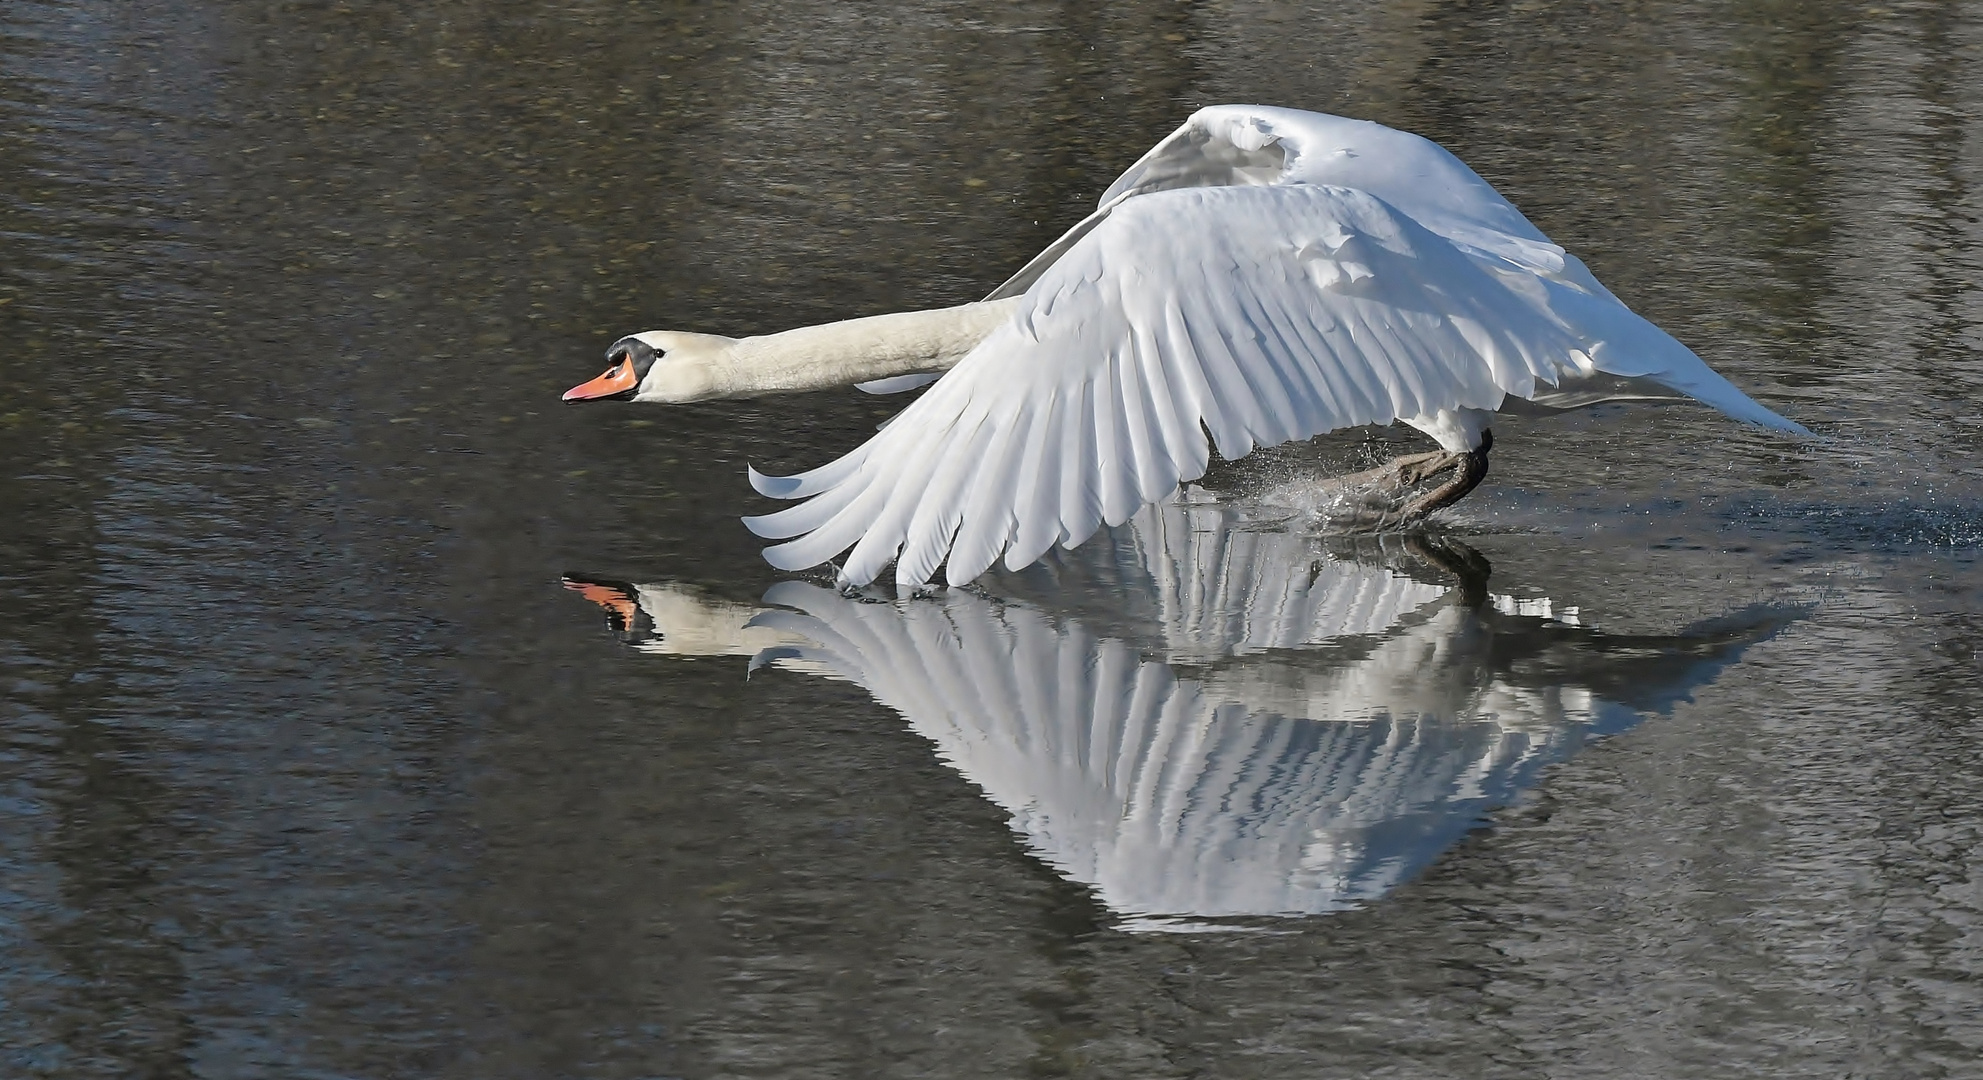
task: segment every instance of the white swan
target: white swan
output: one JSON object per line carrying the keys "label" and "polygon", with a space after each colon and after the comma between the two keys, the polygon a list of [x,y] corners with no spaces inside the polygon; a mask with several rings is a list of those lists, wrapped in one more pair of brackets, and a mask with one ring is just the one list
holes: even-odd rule
{"label": "white swan", "polygon": [[838,574],[842,584],[867,584],[893,560],[899,586],[923,586],[940,566],[951,585],[973,580],[999,558],[1017,569],[1057,544],[1071,548],[1205,472],[1212,444],[1224,458],[1340,428],[1402,420],[1436,438],[1444,452],[1412,456],[1364,477],[1396,486],[1401,517],[1418,516],[1459,499],[1485,475],[1489,416],[1509,395],[1556,407],[1681,392],[1746,422],[1803,434],[1805,429],[1752,401],[1677,341],[1628,309],[1462,162],[1428,140],[1373,123],[1273,107],[1221,106],[1202,109],[1117,179],[1088,216],[981,303],[837,323],[744,340],[660,331],[633,334],[612,346],[607,373],[566,393],[565,400],[691,401],[860,383],[882,393],[944,377],[865,444],[833,463],[789,479],[750,474],[761,494],[809,502],[746,522],[758,535],[788,540],[765,551],[773,566],[798,570],[849,553]]}

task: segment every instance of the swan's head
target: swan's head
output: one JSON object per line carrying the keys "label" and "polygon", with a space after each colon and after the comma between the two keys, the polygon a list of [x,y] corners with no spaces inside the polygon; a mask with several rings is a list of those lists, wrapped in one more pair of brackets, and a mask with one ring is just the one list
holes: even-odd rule
{"label": "swan's head", "polygon": [[621,338],[606,351],[609,366],[605,373],[564,393],[564,402],[617,400],[683,403],[714,397],[720,393],[717,375],[735,339],[713,335],[665,331],[648,331]]}

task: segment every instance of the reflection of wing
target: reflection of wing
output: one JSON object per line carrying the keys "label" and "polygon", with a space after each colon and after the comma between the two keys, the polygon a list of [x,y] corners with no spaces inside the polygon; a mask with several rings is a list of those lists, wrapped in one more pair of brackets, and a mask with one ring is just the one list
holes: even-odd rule
{"label": "reflection of wing", "polygon": [[1337,680],[1343,696],[1318,702],[1340,710],[1317,719],[1273,715],[1107,638],[1032,610],[961,593],[898,605],[859,602],[817,587],[788,583],[773,588],[766,601],[799,609],[760,616],[757,626],[818,643],[774,652],[862,685],[936,745],[941,756],[1013,813],[1013,824],[1041,857],[1070,878],[1092,884],[1109,907],[1126,914],[1220,916],[1324,911],[1376,896],[1422,865],[1526,780],[1552,742],[1575,741],[1573,725],[1536,725],[1533,732],[1489,722],[1391,717],[1382,702],[1354,698],[1359,679]]}
{"label": "reflection of wing", "polygon": [[1154,507],[1091,548],[988,582],[1009,598],[954,590],[929,598],[885,603],[790,581],[773,588],[747,627],[732,604],[697,609],[691,592],[643,587],[639,603],[675,651],[740,652],[746,640],[772,643],[753,660],[850,680],[902,715],[952,765],[1011,813],[1013,826],[1040,857],[1122,914],[1153,919],[1331,911],[1375,897],[1412,874],[1592,734],[1618,730],[1686,695],[1796,613],[1750,611],[1670,637],[1619,637],[1545,617],[1549,603],[1487,594],[1484,559],[1455,545],[1418,552],[1463,577],[1460,588],[1432,586],[1395,567],[1413,565],[1400,543],[1374,543],[1347,559],[1298,534],[1252,531],[1232,511],[1200,503]]}
{"label": "reflection of wing", "polygon": [[[1012,823],[1039,856],[1073,880],[1091,883],[1109,908],[1133,916],[1227,916],[1328,911],[1373,898],[1410,876],[1594,731],[1618,730],[1637,715],[1571,681],[1535,686],[1495,668],[1493,656],[1520,655],[1532,640],[1556,647],[1592,633],[1542,619],[1444,604],[1430,617],[1402,627],[1358,660],[1300,651],[1239,657],[1198,678],[1072,622],[964,592],[904,603],[863,602],[817,587],[788,582],[774,588],[765,600],[792,609],[761,615],[754,625],[813,643],[770,650],[759,661],[795,661],[861,685],[936,745],[939,755],[1012,813]],[[1713,644],[1666,638],[1669,651],[1725,662],[1784,620],[1765,614]],[[1597,654],[1585,659],[1622,680],[1642,657],[1635,652],[1613,670]],[[1705,678],[1713,665],[1673,672]]]}
{"label": "reflection of wing", "polygon": [[1076,550],[1060,552],[1033,567],[997,578],[992,584],[1000,593],[1024,597],[1048,609],[1065,609],[1069,597],[1101,597],[1108,610],[1084,608],[1069,613],[1136,642],[1153,627],[1161,628],[1161,638],[1152,643],[1173,660],[1208,660],[1223,656],[1317,644],[1345,637],[1383,634],[1407,615],[1446,594],[1450,587],[1417,581],[1389,564],[1413,561],[1397,538],[1371,538],[1364,543],[1366,561],[1337,558],[1303,533],[1254,528],[1241,514],[1194,489],[1187,489],[1180,500],[1145,507],[1124,527]]}

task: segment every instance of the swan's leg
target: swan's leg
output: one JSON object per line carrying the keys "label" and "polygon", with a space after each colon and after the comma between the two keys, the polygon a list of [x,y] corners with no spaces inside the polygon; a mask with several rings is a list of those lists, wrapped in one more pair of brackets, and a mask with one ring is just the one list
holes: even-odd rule
{"label": "swan's leg", "polygon": [[1377,468],[1332,479],[1327,484],[1344,492],[1344,502],[1330,515],[1336,525],[1352,529],[1378,531],[1410,523],[1457,502],[1476,487],[1486,475],[1492,440],[1491,431],[1481,430],[1479,447],[1462,451],[1437,451],[1401,456]]}
{"label": "swan's leg", "polygon": [[1459,453],[1440,452],[1440,456],[1452,459],[1452,475],[1436,486],[1406,501],[1399,511],[1403,520],[1413,520],[1454,504],[1478,486],[1488,472],[1488,454],[1492,445],[1491,431],[1482,430],[1481,443],[1477,448]]}

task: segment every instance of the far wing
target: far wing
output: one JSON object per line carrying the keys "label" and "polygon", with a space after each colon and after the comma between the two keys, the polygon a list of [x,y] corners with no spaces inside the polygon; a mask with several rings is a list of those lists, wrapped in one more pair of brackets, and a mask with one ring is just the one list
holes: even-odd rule
{"label": "far wing", "polygon": [[1268,106],[1222,105],[1201,108],[1124,172],[1101,196],[1096,211],[1067,231],[985,298],[989,301],[1020,295],[1054,263],[1126,200],[1146,194],[1190,188],[1324,184],[1355,188],[1371,193],[1442,236],[1560,270],[1563,253],[1482,178],[1452,154],[1424,137],[1363,120]]}
{"label": "far wing", "polygon": [[1604,304],[1658,335],[1609,296],[1587,296],[1572,284],[1550,284],[1440,237],[1363,190],[1307,185],[1193,188],[1149,194],[1123,203],[1042,274],[1015,316],[860,449],[813,472],[785,479],[752,476],[761,493],[809,502],[746,522],[763,537],[798,539],[767,549],[766,559],[787,570],[816,565],[853,548],[840,573],[847,583],[866,584],[895,558],[900,585],[920,586],[945,562],[950,584],[967,583],[1002,554],[1008,567],[1026,566],[1055,544],[1075,547],[1104,523],[1117,524],[1206,470],[1212,437],[1224,458],[1330,430],[1461,408],[1495,409],[1507,392],[1528,397],[1538,384],[1592,370],[1586,331],[1556,311],[1566,294]]}
{"label": "far wing", "polygon": [[1120,202],[1138,195],[1187,187],[1252,186],[1283,184],[1287,153],[1277,137],[1242,122],[1246,107],[1223,106],[1200,110],[1137,161],[1103,193],[1096,211],[1067,231],[984,299],[995,300],[1020,295],[1063,255],[1105,219]]}

